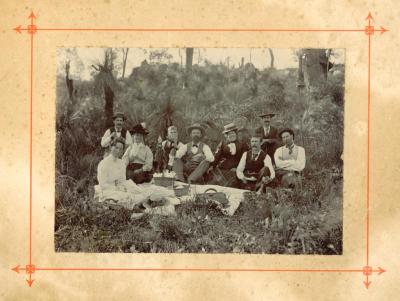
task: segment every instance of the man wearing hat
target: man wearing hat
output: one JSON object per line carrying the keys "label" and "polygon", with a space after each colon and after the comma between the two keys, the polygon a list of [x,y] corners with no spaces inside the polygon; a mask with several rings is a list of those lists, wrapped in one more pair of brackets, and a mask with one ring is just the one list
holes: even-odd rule
{"label": "man wearing hat", "polygon": [[275,150],[277,147],[279,142],[278,135],[278,131],[275,127],[271,126],[271,122],[272,118],[276,115],[273,113],[268,112],[259,116],[262,120],[262,126],[256,129],[256,134],[261,136],[262,138],[262,147],[263,151],[267,153],[270,157],[271,158],[273,163],[274,163],[274,154]]}
{"label": "man wearing hat", "polygon": [[148,134],[148,131],[141,124],[137,124],[132,128],[133,141],[132,145],[129,146],[122,158],[125,163],[127,167],[127,179],[131,179],[137,184],[148,182],[152,181],[152,174],[151,174],[153,163],[153,155],[151,150],[148,146],[144,144],[144,136]]}
{"label": "man wearing hat", "polygon": [[176,153],[173,169],[177,175],[177,179],[181,181],[185,181],[185,179],[190,183],[203,183],[204,181],[203,177],[209,167],[210,163],[214,161],[214,156],[209,146],[201,141],[204,135],[204,129],[200,124],[196,123],[188,128],[188,132],[191,138],[190,142],[179,147]]}
{"label": "man wearing hat", "polygon": [[275,150],[274,158],[275,156],[276,171],[278,180],[282,186],[293,188],[299,183],[299,174],[305,167],[306,158],[305,157],[305,151],[303,147],[294,144],[294,133],[292,129],[286,128],[281,131],[279,135],[284,145]]}
{"label": "man wearing hat", "polygon": [[237,167],[236,171],[237,179],[236,187],[242,189],[251,190],[255,191],[259,188],[272,182],[275,177],[275,172],[272,163],[272,161],[268,154],[262,150],[261,145],[262,138],[257,134],[253,134],[250,141],[250,145],[251,149],[243,154]]}
{"label": "man wearing hat", "polygon": [[[124,114],[120,112],[116,112],[113,117],[113,119],[114,127],[107,129],[101,140],[101,145],[103,148],[107,148],[107,150],[108,150],[113,141],[117,138],[122,138],[124,141],[126,146],[128,146],[132,144],[132,138],[130,132],[124,128],[124,123],[126,119],[125,115]],[[108,154],[108,151],[105,152]]]}
{"label": "man wearing hat", "polygon": [[236,169],[243,154],[245,152],[249,150],[249,147],[247,143],[238,141],[238,127],[233,123],[224,126],[223,135],[224,133],[225,139],[220,142],[215,153],[215,159],[211,166],[213,169],[213,178],[211,184],[213,184],[230,187],[234,186],[236,179]]}

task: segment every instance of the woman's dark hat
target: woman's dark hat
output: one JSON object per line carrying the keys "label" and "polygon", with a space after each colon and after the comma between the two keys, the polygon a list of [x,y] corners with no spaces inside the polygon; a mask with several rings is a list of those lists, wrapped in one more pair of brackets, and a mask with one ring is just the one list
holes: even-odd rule
{"label": "woman's dark hat", "polygon": [[132,135],[136,133],[137,134],[147,135],[150,133],[140,124],[138,124],[134,126],[131,131]]}

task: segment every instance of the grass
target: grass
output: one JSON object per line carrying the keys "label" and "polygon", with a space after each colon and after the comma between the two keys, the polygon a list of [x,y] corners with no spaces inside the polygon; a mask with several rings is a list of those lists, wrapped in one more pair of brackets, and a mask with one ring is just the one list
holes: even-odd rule
{"label": "grass", "polygon": [[[342,254],[342,181],[333,181],[329,174],[319,178],[318,185],[314,181],[306,180],[302,191],[296,194],[290,194],[278,189],[269,194],[260,196],[250,192],[245,193],[245,199],[233,216],[226,216],[212,206],[197,202],[190,202],[176,206],[177,216],[144,215],[138,220],[130,220],[131,211],[125,209],[105,209],[95,205],[87,198],[74,194],[69,205],[63,206],[59,201],[56,212],[55,244],[56,252],[107,252],[186,253],[252,253],[281,254]],[[265,219],[269,215],[269,224],[266,228]],[[330,182],[332,185],[323,186],[325,182]],[[72,197],[68,190],[65,195]]]}

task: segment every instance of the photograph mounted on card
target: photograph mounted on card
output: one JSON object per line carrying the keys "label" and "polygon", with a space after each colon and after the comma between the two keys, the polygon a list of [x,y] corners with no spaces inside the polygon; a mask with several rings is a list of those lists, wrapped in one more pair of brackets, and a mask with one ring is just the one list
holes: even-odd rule
{"label": "photograph mounted on card", "polygon": [[344,95],[345,49],[289,48],[57,48],[56,116],[55,252],[196,253],[308,254],[341,255],[343,247],[343,171]]}

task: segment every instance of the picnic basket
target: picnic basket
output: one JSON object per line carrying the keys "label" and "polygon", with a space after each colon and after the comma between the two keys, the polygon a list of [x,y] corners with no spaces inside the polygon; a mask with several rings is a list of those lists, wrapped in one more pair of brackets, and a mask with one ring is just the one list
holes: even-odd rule
{"label": "picnic basket", "polygon": [[206,203],[211,202],[215,203],[216,202],[220,204],[225,207],[228,205],[229,201],[225,193],[223,192],[219,192],[215,189],[214,188],[210,188],[203,192],[205,193],[200,193],[196,195],[196,200],[197,202]]}
{"label": "picnic basket", "polygon": [[175,178],[162,176],[160,177],[153,177],[154,183],[155,185],[165,187],[169,187],[173,186]]}

